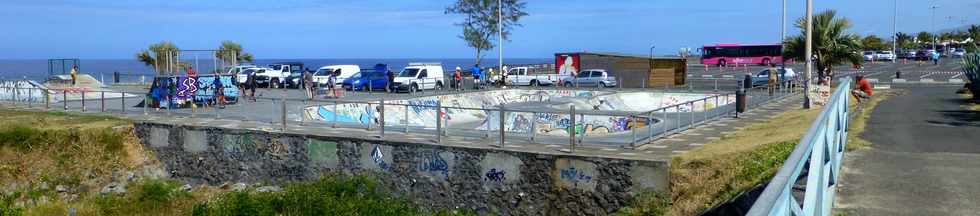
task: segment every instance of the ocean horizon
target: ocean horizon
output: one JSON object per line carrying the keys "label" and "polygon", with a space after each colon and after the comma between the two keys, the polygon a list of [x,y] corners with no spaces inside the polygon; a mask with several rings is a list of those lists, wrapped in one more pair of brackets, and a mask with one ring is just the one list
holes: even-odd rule
{"label": "ocean horizon", "polygon": [[[472,58],[420,58],[416,59],[402,58],[341,58],[299,59],[257,59],[252,63],[260,66],[280,62],[302,62],[308,69],[315,70],[321,66],[347,64],[358,65],[363,69],[372,68],[376,64],[387,64],[394,70],[400,70],[409,64],[414,62],[441,63],[445,71],[452,71],[455,67],[468,68],[473,66],[476,60]],[[139,76],[155,76],[154,68],[146,65],[135,59],[79,59],[79,71],[99,79],[109,80],[113,73],[118,72],[124,75],[120,78],[122,82],[139,81]],[[0,80],[22,79],[44,81],[50,76],[48,63],[48,59],[0,59]],[[213,70],[216,64],[213,58],[201,58],[197,59],[182,59],[193,64],[196,71],[204,73]],[[549,64],[554,63],[552,58],[505,58],[504,64]],[[481,67],[490,67],[499,64],[496,58],[481,59]],[[61,64],[56,64],[54,68],[54,74],[61,74]],[[65,63],[66,72],[71,67],[69,63]],[[216,66],[223,66],[220,62]]]}

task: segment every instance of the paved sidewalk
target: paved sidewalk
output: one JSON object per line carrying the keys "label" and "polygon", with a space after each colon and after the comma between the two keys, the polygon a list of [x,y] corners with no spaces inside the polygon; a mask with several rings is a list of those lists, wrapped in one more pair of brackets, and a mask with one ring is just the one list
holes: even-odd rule
{"label": "paved sidewalk", "polygon": [[980,112],[963,110],[959,103],[959,96],[954,94],[956,87],[920,86],[915,88],[906,88],[904,94],[887,99],[877,106],[871,114],[864,137],[873,143],[870,149],[857,150],[846,154],[840,180],[836,211],[850,215],[980,215]]}

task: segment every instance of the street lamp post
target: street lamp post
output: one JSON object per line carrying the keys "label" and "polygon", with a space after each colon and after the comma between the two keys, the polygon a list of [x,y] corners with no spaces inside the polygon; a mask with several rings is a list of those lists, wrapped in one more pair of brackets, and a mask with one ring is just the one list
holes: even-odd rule
{"label": "street lamp post", "polygon": [[[650,48],[650,67],[649,72],[652,77],[654,70],[654,51],[655,45],[651,45]],[[642,87],[646,87],[646,85],[645,83],[650,79],[645,79],[644,82],[644,86]],[[652,86],[653,84],[651,83],[650,85]],[[619,84],[617,85],[622,85],[620,84]]]}
{"label": "street lamp post", "polygon": [[930,7],[932,15],[931,16],[931,20],[932,32],[934,35],[933,34],[932,49],[933,51],[938,52],[936,49],[936,42],[937,34],[935,26],[935,9],[939,8],[938,7],[937,5],[934,5]]}
{"label": "street lamp post", "polygon": [[894,0],[894,4],[893,25],[893,32],[892,36],[893,40],[892,39],[893,45],[892,50],[892,54],[896,56],[898,55],[897,48],[897,42],[898,44],[897,37],[897,18],[898,8],[897,4],[898,0]]}
{"label": "street lamp post", "polygon": [[806,32],[805,49],[806,71],[804,83],[804,100],[803,109],[809,109],[810,107],[811,100],[809,96],[813,65],[812,46],[813,17],[812,10],[812,0],[806,0]]}
{"label": "street lamp post", "polygon": [[501,80],[503,76],[503,74],[507,72],[503,70],[503,49],[502,42],[503,44],[502,31],[502,0],[498,0],[498,48],[499,54],[498,61],[498,65],[501,76]]}

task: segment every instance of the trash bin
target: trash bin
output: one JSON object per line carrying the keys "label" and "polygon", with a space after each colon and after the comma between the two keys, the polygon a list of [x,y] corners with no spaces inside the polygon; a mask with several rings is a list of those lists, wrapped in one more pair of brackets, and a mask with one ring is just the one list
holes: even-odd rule
{"label": "trash bin", "polygon": [[752,76],[748,74],[747,73],[744,77],[743,82],[743,87],[747,89],[749,89],[753,87],[753,83]]}
{"label": "trash bin", "polygon": [[737,90],[736,91],[736,113],[744,113],[747,109],[747,96],[745,90],[741,89]]}

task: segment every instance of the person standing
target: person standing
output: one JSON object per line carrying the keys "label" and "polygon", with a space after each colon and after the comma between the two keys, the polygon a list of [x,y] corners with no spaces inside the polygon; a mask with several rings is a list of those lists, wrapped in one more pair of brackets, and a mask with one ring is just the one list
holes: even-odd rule
{"label": "person standing", "polygon": [[337,92],[336,89],[336,81],[337,73],[331,73],[329,77],[328,78],[327,84],[332,98],[338,98]]}
{"label": "person standing", "polygon": [[457,66],[455,69],[454,75],[453,79],[455,84],[454,86],[454,90],[458,91],[462,89],[461,87],[462,83],[462,75],[461,68]]}
{"label": "person standing", "polygon": [[72,87],[76,86],[77,80],[78,69],[77,65],[73,65],[70,71],[70,73],[71,83]]}
{"label": "person standing", "polygon": [[778,83],[778,78],[777,74],[778,72],[774,64],[770,64],[769,66],[768,73],[768,90],[769,96],[773,96],[775,89],[777,81]]}
{"label": "person standing", "polygon": [[189,66],[186,72],[188,77],[197,77],[197,72],[192,68],[194,67]]}
{"label": "person standing", "polygon": [[477,65],[475,64],[472,69],[472,74],[474,82],[474,89],[479,89],[480,87],[483,83],[481,79],[482,75],[481,69],[480,69],[479,65]]}
{"label": "person standing", "polygon": [[247,85],[246,85],[249,89],[250,95],[249,93],[250,100],[254,102],[256,101],[256,97],[255,92],[258,85],[256,78],[255,72],[248,74],[247,79]]}
{"label": "person standing", "polygon": [[932,52],[932,56],[931,56],[934,63],[934,65],[938,65],[938,63],[940,59],[940,55],[938,51],[934,51],[936,52]]}
{"label": "person standing", "polygon": [[509,75],[508,68],[507,66],[503,66],[501,72],[500,70],[501,78],[501,86],[506,87],[507,83],[507,79]]}
{"label": "person standing", "polygon": [[223,84],[219,75],[215,75],[213,81],[212,86],[214,91],[215,103],[218,107],[223,109],[225,106],[224,88]]}
{"label": "person standing", "polygon": [[306,91],[307,95],[310,100],[314,99],[315,95],[315,89],[313,81],[313,72],[308,69],[304,71],[303,78],[304,87]]}
{"label": "person standing", "polygon": [[388,92],[390,93],[394,93],[395,91],[394,81],[395,75],[393,71],[389,70],[386,71],[387,80],[386,84]]}

